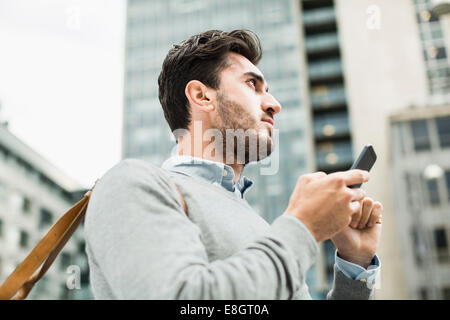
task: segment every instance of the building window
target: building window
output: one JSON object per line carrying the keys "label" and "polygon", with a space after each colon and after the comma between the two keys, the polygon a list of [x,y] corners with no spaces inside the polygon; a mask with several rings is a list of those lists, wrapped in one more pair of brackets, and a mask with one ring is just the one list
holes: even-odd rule
{"label": "building window", "polygon": [[72,291],[74,290],[70,290],[68,289],[66,284],[65,283],[61,285],[60,301],[61,300],[69,300],[73,299],[73,296]]}
{"label": "building window", "polygon": [[52,213],[48,210],[44,208],[41,208],[40,211],[39,228],[42,229],[46,227],[51,225],[53,222],[53,217]]}
{"label": "building window", "polygon": [[420,267],[422,266],[424,261],[423,262],[424,255],[426,251],[425,246],[421,238],[421,236],[417,227],[413,227],[411,231],[413,242],[412,242],[415,261],[416,265]]}
{"label": "building window", "polygon": [[421,288],[419,291],[419,296],[421,300],[427,300],[429,299],[428,294],[428,290],[425,288]]}
{"label": "building window", "polygon": [[82,270],[80,280],[80,284],[83,288],[84,287],[89,285],[89,269],[87,268],[84,270]]}
{"label": "building window", "polygon": [[31,211],[31,203],[30,199],[29,199],[26,197],[23,198],[22,207],[22,211],[25,213],[30,213]]}
{"label": "building window", "polygon": [[7,200],[8,196],[7,198],[7,189],[5,185],[1,183],[0,184],[0,201],[4,201]]}
{"label": "building window", "polygon": [[439,139],[441,149],[442,148],[450,147],[450,116],[447,117],[439,118],[436,119],[436,122]]}
{"label": "building window", "polygon": [[447,190],[448,200],[450,203],[450,171],[446,171],[445,174],[446,188]]}
{"label": "building window", "polygon": [[80,241],[77,246],[77,252],[81,254],[85,254],[85,241]]}
{"label": "building window", "polygon": [[450,300],[450,287],[444,287],[442,290],[442,299],[445,300]]}
{"label": "building window", "polygon": [[427,125],[426,120],[416,120],[411,122],[411,126],[414,143],[414,145],[415,151],[419,151],[430,150],[430,141],[428,133]]}
{"label": "building window", "polygon": [[66,252],[62,252],[64,253],[61,253],[61,257],[60,264],[61,270],[65,271],[71,264],[72,258],[70,254]]}
{"label": "building window", "polygon": [[425,179],[426,184],[428,192],[429,203],[433,206],[436,206],[440,204],[440,199],[438,185],[438,180],[436,179]]}
{"label": "building window", "polygon": [[29,243],[29,235],[25,231],[21,230],[19,234],[19,243],[20,247],[25,248],[27,248]]}
{"label": "building window", "polygon": [[438,262],[443,263],[448,262],[449,258],[448,245],[447,237],[445,228],[434,229],[434,240],[437,253],[437,256]]}
{"label": "building window", "polygon": [[334,275],[335,253],[336,249],[332,241],[331,240],[327,240],[326,242],[325,240],[323,247],[325,259],[326,267],[326,271],[327,281],[328,283],[332,283],[334,276]]}
{"label": "building window", "polygon": [[428,47],[426,50],[425,56],[427,60],[444,59],[448,58],[444,47],[440,47],[430,46],[432,47]]}

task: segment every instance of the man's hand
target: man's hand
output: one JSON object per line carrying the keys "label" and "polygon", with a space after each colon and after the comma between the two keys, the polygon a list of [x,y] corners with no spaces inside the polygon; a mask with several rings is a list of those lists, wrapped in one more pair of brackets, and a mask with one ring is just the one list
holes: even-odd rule
{"label": "man's hand", "polygon": [[[288,207],[284,214],[292,215],[301,220],[318,242],[329,239],[341,231],[350,224],[353,215],[358,213],[360,209],[359,203],[365,196],[363,189],[351,189],[346,186],[362,183],[368,181],[369,177],[369,172],[355,169],[343,172],[339,172],[328,175],[322,172],[304,175],[300,177],[290,199]],[[357,204],[357,207],[352,206],[352,202]]]}
{"label": "man's hand", "polygon": [[333,237],[331,239],[337,249],[339,257],[345,260],[359,265],[366,269],[369,266],[378,248],[381,232],[381,215],[383,208],[380,202],[374,201],[370,198],[364,198],[361,202],[360,210],[352,216],[352,219],[350,224],[340,232]]}

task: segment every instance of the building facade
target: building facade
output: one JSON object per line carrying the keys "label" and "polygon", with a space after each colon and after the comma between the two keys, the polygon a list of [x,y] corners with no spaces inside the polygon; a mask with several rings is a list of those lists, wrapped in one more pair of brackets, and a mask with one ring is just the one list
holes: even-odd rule
{"label": "building facade", "polygon": [[[405,243],[403,235],[407,230],[404,213],[398,211],[399,202],[406,198],[398,198],[398,193],[405,190],[393,189],[392,185],[402,185],[403,179],[395,182],[392,169],[393,163],[389,156],[395,142],[390,134],[391,130],[391,118],[392,114],[414,113],[413,109],[433,109],[448,105],[450,91],[448,87],[450,80],[448,71],[449,59],[447,54],[450,36],[450,29],[444,19],[433,16],[430,0],[368,1],[336,1],[339,31],[346,83],[350,123],[355,151],[360,150],[367,142],[373,144],[378,155],[378,159],[371,173],[371,179],[364,188],[372,196],[383,203],[383,234],[379,254],[383,263],[380,288],[377,292],[377,296],[385,299],[416,298],[422,297],[410,285],[411,280],[409,271],[414,261],[406,257],[411,243]],[[444,152],[444,149],[437,149],[433,152]],[[410,242],[415,240],[410,236]]]}
{"label": "building facade", "polygon": [[[83,191],[81,186],[65,175],[8,131],[5,125],[0,125],[0,283],[6,280],[8,276],[30,252],[57,219],[71,207],[75,202],[81,198]],[[80,226],[68,242],[45,275],[36,285],[27,299],[91,299],[92,295],[89,288],[87,259],[85,253],[82,227]]]}
{"label": "building facade", "polygon": [[411,108],[390,116],[390,134],[392,142],[390,156],[391,165],[392,188],[398,200],[394,202],[395,211],[403,227],[398,229],[402,244],[402,255],[407,266],[405,270],[410,298],[415,299],[450,299],[450,250],[449,246],[450,232],[450,104],[438,107],[418,108]]}

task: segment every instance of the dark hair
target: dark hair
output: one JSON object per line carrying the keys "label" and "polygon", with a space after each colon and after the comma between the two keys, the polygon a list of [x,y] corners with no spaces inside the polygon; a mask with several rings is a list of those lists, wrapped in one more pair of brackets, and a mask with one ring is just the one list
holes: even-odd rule
{"label": "dark hair", "polygon": [[214,89],[218,89],[220,84],[219,77],[219,73],[228,66],[226,55],[229,52],[234,52],[242,55],[256,65],[262,57],[262,53],[260,41],[256,34],[248,30],[235,30],[230,32],[226,32],[217,30],[210,30],[191,37],[172,48],[168,53],[163,63],[161,72],[158,79],[159,91],[159,97],[164,113],[164,115],[172,131],[179,129],[187,129],[191,121],[191,116],[188,102],[185,92],[185,88],[188,82],[192,80],[196,80],[200,81],[207,86]]}

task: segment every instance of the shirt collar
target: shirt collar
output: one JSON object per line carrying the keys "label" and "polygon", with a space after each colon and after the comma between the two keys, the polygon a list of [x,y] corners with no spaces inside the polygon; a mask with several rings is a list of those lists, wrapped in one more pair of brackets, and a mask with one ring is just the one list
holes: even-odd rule
{"label": "shirt collar", "polygon": [[191,176],[198,177],[211,183],[219,185],[231,192],[235,192],[243,199],[246,191],[253,185],[253,181],[247,177],[241,175],[240,178],[236,184],[233,183],[234,175],[233,169],[229,166],[223,163],[190,156],[181,156],[177,155],[169,158],[162,164],[162,168],[170,171],[177,172]]}

